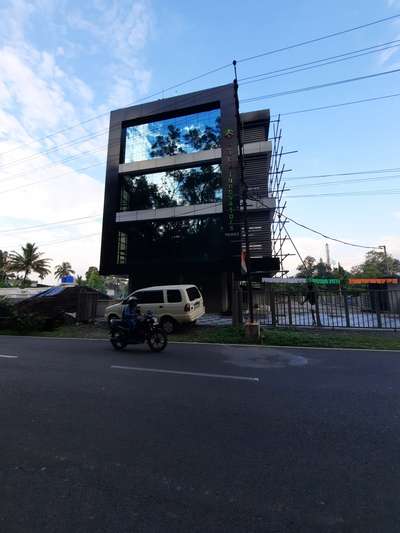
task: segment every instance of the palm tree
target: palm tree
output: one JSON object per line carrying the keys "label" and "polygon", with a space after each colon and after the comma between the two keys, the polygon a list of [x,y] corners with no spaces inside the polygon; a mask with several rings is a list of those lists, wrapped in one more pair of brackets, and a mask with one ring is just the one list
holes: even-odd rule
{"label": "palm tree", "polygon": [[71,274],[75,274],[75,272],[72,268],[70,263],[68,262],[62,262],[61,264],[56,266],[54,272],[56,279],[60,279],[65,276],[67,276]]}
{"label": "palm tree", "polygon": [[40,253],[35,243],[28,243],[24,246],[22,246],[22,254],[14,251],[10,254],[10,270],[17,272],[23,272],[24,274],[22,282],[23,286],[25,284],[28,276],[32,271],[38,274],[40,279],[42,279],[51,272],[49,265],[50,259],[42,258],[43,253]]}

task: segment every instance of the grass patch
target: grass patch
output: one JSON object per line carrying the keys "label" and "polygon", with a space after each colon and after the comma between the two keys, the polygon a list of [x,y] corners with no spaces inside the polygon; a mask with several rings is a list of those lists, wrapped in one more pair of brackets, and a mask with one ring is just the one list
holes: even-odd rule
{"label": "grass patch", "polygon": [[[323,347],[338,348],[366,348],[383,350],[387,349],[400,350],[400,333],[388,331],[377,331],[371,332],[339,330],[307,330],[279,329],[263,329],[261,345]],[[243,328],[227,326],[214,327],[208,326],[197,326],[189,328],[185,328],[169,337],[169,341],[182,342],[197,342],[231,344],[249,344],[245,337]],[[86,324],[63,326],[52,331],[27,333],[27,335],[55,337],[108,339],[108,329],[105,323],[98,324]],[[11,335],[22,335],[13,331],[1,330],[0,334]]]}
{"label": "grass patch", "polygon": [[346,331],[302,331],[286,329],[278,329],[274,330],[264,330],[263,335],[263,344],[268,345],[321,347],[340,348],[352,348],[389,349],[400,350],[400,334],[391,332],[362,332],[354,331],[350,332]]}
{"label": "grass patch", "polygon": [[[290,346],[327,347],[338,348],[357,348],[390,349],[400,350],[400,334],[391,332],[368,332],[327,331],[280,329],[264,329],[262,333],[261,345]],[[170,337],[171,340],[178,341],[184,341],[235,344],[245,344],[249,342],[244,335],[244,329],[226,326],[219,327],[198,327],[192,328]]]}

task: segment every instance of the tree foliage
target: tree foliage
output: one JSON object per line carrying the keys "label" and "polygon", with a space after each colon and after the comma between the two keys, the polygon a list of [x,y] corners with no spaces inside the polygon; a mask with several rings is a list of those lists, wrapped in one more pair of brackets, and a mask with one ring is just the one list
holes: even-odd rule
{"label": "tree foliage", "polygon": [[42,279],[51,272],[49,265],[49,259],[42,257],[43,253],[39,252],[37,245],[34,243],[27,243],[26,245],[21,247],[22,253],[14,251],[10,254],[10,271],[23,273],[22,285],[25,285],[28,279],[28,276],[32,273],[38,274],[40,279]]}
{"label": "tree foliage", "polygon": [[105,283],[104,279],[100,274],[98,268],[94,266],[90,266],[87,271],[85,275],[86,281],[86,286],[100,291],[103,292],[105,291]]}
{"label": "tree foliage", "polygon": [[10,258],[8,253],[9,252],[0,250],[0,283],[4,283],[7,279],[8,275],[10,272]]}
{"label": "tree foliage", "polygon": [[373,278],[374,277],[381,277],[387,275],[400,275],[400,260],[395,258],[389,254],[385,255],[383,251],[372,250],[366,253],[364,262],[355,266],[350,270],[353,275]]}
{"label": "tree foliage", "polygon": [[68,262],[62,262],[61,264],[56,266],[54,270],[54,272],[55,278],[61,280],[62,278],[71,274],[75,274],[75,272],[72,268],[71,264]]}

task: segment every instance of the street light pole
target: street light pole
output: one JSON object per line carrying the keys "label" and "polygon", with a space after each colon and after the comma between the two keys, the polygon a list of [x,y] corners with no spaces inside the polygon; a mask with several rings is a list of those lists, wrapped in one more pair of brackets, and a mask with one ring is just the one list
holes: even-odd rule
{"label": "street light pole", "polygon": [[237,133],[239,149],[239,161],[241,185],[243,208],[243,216],[245,239],[246,256],[245,259],[248,289],[249,309],[249,315],[250,323],[253,324],[254,322],[253,295],[251,273],[250,247],[249,238],[248,215],[247,206],[248,192],[244,174],[244,163],[240,115],[239,108],[238,85],[236,63],[236,59],[233,62],[235,78],[234,79],[234,88],[236,113]]}

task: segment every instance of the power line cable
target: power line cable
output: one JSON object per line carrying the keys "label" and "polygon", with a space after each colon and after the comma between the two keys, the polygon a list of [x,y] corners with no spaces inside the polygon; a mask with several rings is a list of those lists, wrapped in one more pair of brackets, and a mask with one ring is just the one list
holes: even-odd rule
{"label": "power line cable", "polygon": [[359,81],[396,73],[400,72],[400,68],[385,71],[376,73],[342,80],[339,80],[322,84],[303,87],[287,91],[278,92],[242,100],[243,103],[253,102],[265,99],[300,93],[302,92],[324,88]]}
{"label": "power line cable", "polygon": [[[162,95],[163,96],[165,92],[175,89],[192,82],[232,66],[230,63],[218,67],[184,81],[151,94],[137,100],[123,107],[130,107],[145,101],[151,98]],[[8,153],[15,151],[21,147],[37,143],[70,130],[87,123],[109,115],[110,111],[108,111],[91,117],[75,124],[44,136],[38,139],[34,139],[26,143],[21,143],[16,147],[4,152],[0,152],[0,157]]]}
{"label": "power line cable", "polygon": [[337,184],[344,184],[344,185],[356,183],[374,181],[392,179],[399,179],[400,175],[384,175],[380,176],[356,179],[338,180],[321,182],[308,184],[303,184],[291,186],[291,190],[297,188],[318,187],[326,185]]}
{"label": "power line cable", "polygon": [[[312,39],[296,43],[283,47],[258,54],[240,59],[236,62],[245,62],[262,57],[295,48],[303,46],[348,33],[361,29],[400,18],[400,14],[396,14],[388,17],[372,21],[368,23],[325,35]],[[146,96],[133,102],[125,107],[129,107],[160,95],[164,97],[164,93],[207,76],[231,67],[231,63],[227,63],[186,80]],[[21,147],[37,143],[70,130],[87,123],[109,115],[109,111],[92,116],[89,118],[46,135],[37,139],[33,139],[25,143],[21,143],[17,146],[9,150],[0,153],[1,156],[14,151]]]}
{"label": "power line cable", "polygon": [[[281,116],[287,116],[310,112],[323,110],[335,108],[357,104],[362,103],[392,98],[400,96],[400,92],[392,94],[375,97],[345,102],[329,105],[293,111],[278,114]],[[271,116],[274,117],[279,115],[276,114]]]}
{"label": "power line cable", "polygon": [[82,172],[91,168],[102,165],[105,165],[105,161],[97,163],[78,169],[73,169],[67,172],[54,176],[33,182],[32,182],[8,189],[4,190],[0,190],[0,195],[17,190],[26,188],[35,185],[54,180],[76,172]]}
{"label": "power line cable", "polygon": [[376,196],[381,195],[396,194],[400,193],[400,189],[377,189],[379,190],[361,191],[337,192],[317,193],[313,194],[295,195],[286,195],[285,198],[302,198],[325,197],[336,197],[345,196],[349,197],[354,196],[369,196],[371,195]]}
{"label": "power line cable", "polygon": [[0,169],[6,167],[10,166],[16,163],[24,162],[25,161],[34,159],[42,155],[46,155],[50,153],[58,150],[63,147],[72,146],[79,143],[83,141],[89,140],[104,134],[109,130],[104,130],[93,135],[85,136],[67,142],[60,145],[55,146],[46,150],[32,154],[28,156],[0,165]]}
{"label": "power line cable", "polygon": [[47,247],[60,244],[67,242],[84,239],[92,237],[102,235],[100,234],[102,233],[99,232],[91,234],[77,237],[76,237],[59,241],[54,241],[47,243],[37,243],[42,247]]}
{"label": "power line cable", "polygon": [[370,47],[358,50],[358,52],[362,50],[369,50],[363,52],[363,53],[350,52],[318,60],[276,70],[265,73],[247,77],[241,83],[242,86],[261,81],[283,76],[312,69],[321,67],[365,56],[373,53],[377,53],[388,49],[395,48],[400,46],[400,40],[392,41],[390,42],[397,43],[390,46],[379,45],[379,47]]}
{"label": "power line cable", "polygon": [[[107,145],[105,145],[95,150],[88,150],[72,156],[69,156],[66,158],[49,163],[30,169],[29,175],[35,174],[36,172],[44,170],[44,169],[54,167],[58,165],[62,165],[68,162],[79,159],[82,157],[100,152],[101,152],[107,148]],[[9,175],[7,177],[0,180],[0,184],[20,178],[26,176],[26,171],[21,172]]]}
{"label": "power line cable", "polygon": [[400,17],[400,13],[392,16],[380,19],[361,25],[360,25],[336,32],[328,34],[315,38],[300,42],[294,44],[264,52],[237,60],[237,63],[241,63],[249,61],[270,55],[280,52],[286,51],[291,49],[315,43],[324,40],[342,35],[362,29],[375,25],[393,20],[394,20]]}
{"label": "power line cable", "polygon": [[98,215],[94,215],[82,217],[67,219],[60,221],[40,224],[18,228],[11,229],[7,230],[0,230],[0,233],[3,234],[17,233],[34,229],[38,229],[45,228],[51,226],[60,226],[74,222],[91,219],[98,218],[102,215],[99,214]]}
{"label": "power line cable", "polygon": [[398,172],[400,171],[400,167],[396,167],[392,168],[380,169],[366,170],[349,172],[333,173],[328,174],[312,175],[298,176],[285,178],[285,181],[290,180],[299,180],[306,179],[321,178],[341,176],[347,176],[367,174],[376,173],[383,173]]}
{"label": "power line cable", "polygon": [[[111,127],[108,129],[102,130],[91,135],[86,136],[66,142],[61,145],[57,145],[49,149],[29,155],[19,159],[16,159],[7,163],[0,165],[0,169],[6,167],[25,161],[27,161],[38,157],[58,150],[58,149],[77,144],[82,141],[86,141],[99,136],[108,132],[109,134],[115,129],[120,129],[119,123],[118,125]],[[168,104],[165,100],[161,100],[158,104],[157,108],[154,109],[154,114],[162,112],[163,110]],[[188,96],[183,96],[180,102],[182,104],[192,101],[192,95],[186,95]]]}
{"label": "power line cable", "polygon": [[[278,215],[280,218],[282,217],[301,227],[319,235],[329,240],[335,241],[350,246],[368,249],[374,249],[378,247],[369,246],[353,243],[327,235],[317,230],[299,222],[288,216],[278,211]],[[263,205],[268,208],[266,204],[260,200],[256,198],[252,197],[251,199],[257,201]]]}

